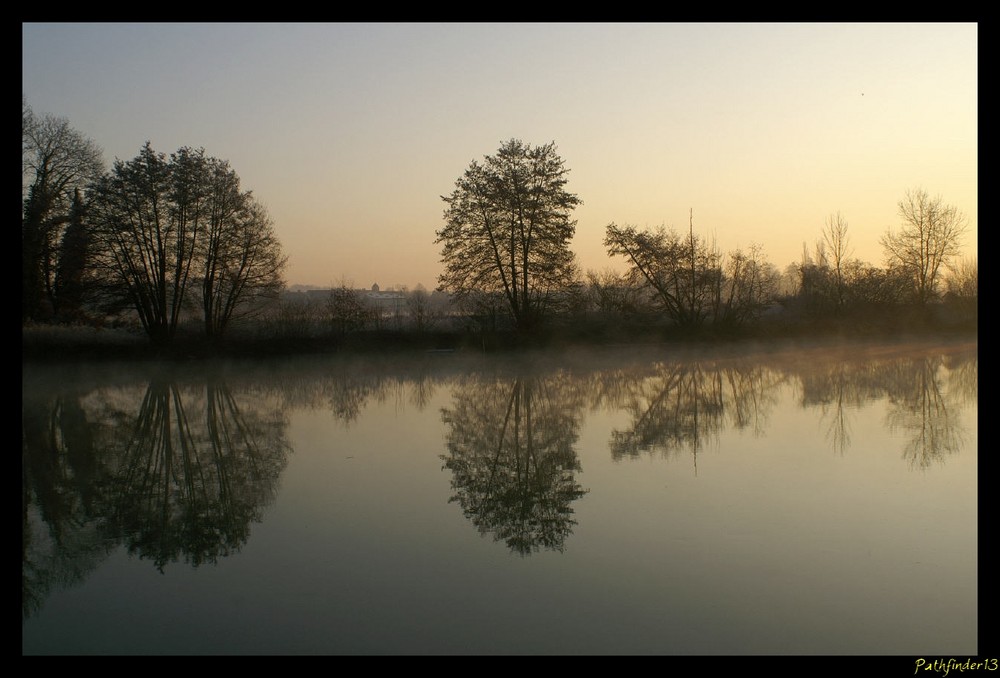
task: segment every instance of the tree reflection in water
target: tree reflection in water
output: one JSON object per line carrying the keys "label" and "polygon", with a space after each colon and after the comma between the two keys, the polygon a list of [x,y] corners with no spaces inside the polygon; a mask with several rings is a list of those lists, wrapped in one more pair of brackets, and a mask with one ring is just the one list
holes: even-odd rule
{"label": "tree reflection in water", "polygon": [[82,581],[107,555],[110,548],[103,536],[103,491],[110,473],[106,455],[102,455],[95,444],[95,426],[89,423],[81,402],[81,394],[73,391],[54,395],[49,392],[25,392],[22,403],[22,614],[25,619],[38,610],[54,586],[71,586]]}
{"label": "tree reflection in water", "polygon": [[798,349],[767,358],[663,361],[663,352],[608,356],[606,361],[587,358],[554,365],[549,355],[528,371],[519,367],[501,376],[483,374],[481,363],[420,361],[412,365],[366,361],[299,361],[263,366],[262,371],[180,377],[173,373],[126,384],[90,377],[81,383],[57,373],[51,381],[26,372],[22,391],[23,613],[26,617],[39,608],[53,587],[77,584],[119,545],[163,569],[169,562],[209,563],[241,548],[274,495],[288,455],[285,410],[322,407],[348,426],[371,404],[395,397],[422,411],[438,386],[453,389],[453,405],[441,411],[446,430],[445,469],[451,472],[452,497],[476,528],[523,556],[543,549],[562,551],[575,525],[573,503],[587,492],[576,481],[581,468],[576,447],[585,407],[625,413],[630,424],[610,431],[610,453],[615,461],[651,454],[697,453],[728,427],[762,435],[780,395],[794,393],[800,408],[819,408],[832,448],[842,454],[851,449],[851,413],[885,400],[887,427],[906,436],[901,453],[913,468],[926,468],[960,449],[964,443],[962,408],[977,404],[978,372],[976,344],[946,349],[936,345],[901,355],[896,347],[883,347],[873,356],[847,347],[836,353]]}
{"label": "tree reflection in water", "polygon": [[978,402],[977,349],[960,347],[955,350],[896,354],[891,357],[845,352],[796,353],[792,360],[701,361],[693,360],[674,363],[655,362],[649,369],[611,370],[595,377],[594,401],[629,412],[633,423],[625,430],[613,430],[609,448],[614,459],[638,458],[643,453],[669,454],[690,449],[697,469],[697,453],[728,427],[764,433],[770,411],[777,401],[779,387],[785,383],[798,383],[801,408],[820,407],[828,442],[841,455],[851,446],[851,409],[859,410],[880,399],[888,401],[887,428],[907,435],[902,455],[914,467],[923,468],[963,448],[965,434],[957,415],[963,405]]}
{"label": "tree reflection in water", "polygon": [[907,356],[889,359],[858,358],[824,362],[821,370],[812,367],[797,374],[802,388],[802,407],[818,406],[827,422],[827,436],[835,450],[842,453],[850,446],[850,409],[861,409],[868,401],[885,398],[889,405],[885,421],[890,431],[906,435],[902,455],[914,468],[925,468],[964,447],[965,432],[957,416],[963,405],[976,401],[978,385],[977,356],[975,350],[949,354]]}
{"label": "tree reflection in water", "polygon": [[902,456],[914,467],[925,468],[936,462],[941,462],[945,456],[958,452],[964,445],[965,432],[956,415],[959,406],[943,387],[941,376],[943,361],[941,357],[915,359],[900,370],[908,368],[908,378],[895,384],[889,394],[891,406],[887,416],[888,428],[894,432],[903,432],[907,439]]}
{"label": "tree reflection in water", "polygon": [[946,388],[950,397],[959,405],[978,404],[978,354],[967,355],[955,356],[948,355],[944,357],[944,365],[948,371]]}
{"label": "tree reflection in water", "polygon": [[153,559],[158,568],[181,559],[195,566],[214,561],[239,549],[248,539],[250,524],[260,520],[262,508],[273,500],[277,479],[286,462],[287,452],[283,436],[283,421],[251,417],[240,410],[225,383],[210,379],[203,388],[183,389],[171,381],[153,380],[149,385],[138,414],[122,441],[121,459],[113,488],[111,522],[132,553]]}
{"label": "tree reflection in water", "polygon": [[851,409],[861,409],[866,402],[884,397],[885,391],[885,366],[870,360],[838,360],[819,360],[796,372],[801,390],[800,404],[803,408],[818,407],[825,424],[825,435],[834,451],[842,455],[851,447]]}
{"label": "tree reflection in water", "polygon": [[583,401],[566,375],[558,374],[550,377],[466,378],[455,388],[453,409],[444,409],[441,416],[448,428],[445,468],[453,472],[452,487],[456,493],[450,500],[459,504],[465,516],[484,534],[492,534],[495,540],[504,541],[513,552],[525,556],[543,549],[562,551],[574,525],[572,503],[587,492],[575,481],[575,473],[581,470],[575,449]]}
{"label": "tree reflection in water", "polygon": [[616,460],[639,457],[644,452],[666,455],[686,449],[690,450],[697,464],[697,453],[728,426],[739,429],[749,429],[758,435],[763,432],[767,415],[777,398],[777,386],[783,381],[780,374],[758,363],[716,363],[701,361],[656,363],[649,374],[617,375],[624,383],[616,389],[605,387],[605,391],[614,390],[620,393],[623,408],[631,415],[632,423],[628,430],[613,430],[610,445],[612,457]]}
{"label": "tree reflection in water", "polygon": [[[263,508],[272,501],[289,451],[285,436],[284,412],[249,393],[237,397],[221,378],[209,376],[199,385],[183,385],[169,378],[151,378],[144,393],[121,387],[101,388],[85,396],[71,391],[49,395],[43,390],[26,390],[23,400],[23,551],[22,574],[23,615],[27,617],[39,608],[53,586],[69,586],[79,581],[120,543],[138,557],[151,559],[160,571],[170,562],[182,560],[196,566],[237,551],[247,540],[251,523],[260,520]],[[141,401],[137,414],[131,403]]]}
{"label": "tree reflection in water", "polygon": [[373,403],[382,403],[394,396],[401,400],[409,387],[410,403],[419,411],[424,409],[433,396],[441,376],[431,377],[426,363],[397,362],[389,359],[377,360],[372,356],[341,358],[337,356],[319,361],[315,360],[290,361],[278,371],[269,372],[267,380],[259,386],[271,393],[290,409],[327,410],[347,428],[357,422],[366,408]]}

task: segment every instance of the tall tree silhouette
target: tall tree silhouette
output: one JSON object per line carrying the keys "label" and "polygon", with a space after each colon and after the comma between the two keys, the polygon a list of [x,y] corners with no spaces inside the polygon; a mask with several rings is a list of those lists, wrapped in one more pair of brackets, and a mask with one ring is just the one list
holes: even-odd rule
{"label": "tall tree silhouette", "polygon": [[566,190],[568,172],[553,143],[533,147],[515,138],[502,144],[495,155],[486,157],[482,163],[474,161],[457,181],[454,191],[443,199],[447,205],[444,215],[446,224],[437,234],[436,243],[442,244],[442,260],[446,268],[439,278],[441,286],[461,300],[478,292],[501,294],[515,326],[520,330],[531,330],[539,323],[555,292],[564,288],[575,276],[575,260],[569,247],[577,223],[569,217],[581,200]]}
{"label": "tall tree silhouette", "polygon": [[86,222],[86,211],[84,201],[79,189],[75,189],[68,222],[59,247],[59,256],[55,275],[53,305],[57,317],[70,320],[77,318],[81,312],[84,301],[89,295],[87,282],[92,266],[93,248],[90,227]]}

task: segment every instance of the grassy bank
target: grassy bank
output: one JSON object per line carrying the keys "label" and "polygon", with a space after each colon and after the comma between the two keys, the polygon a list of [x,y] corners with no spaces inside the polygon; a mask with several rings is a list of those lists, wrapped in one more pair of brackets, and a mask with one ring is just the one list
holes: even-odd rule
{"label": "grassy bank", "polygon": [[218,357],[249,358],[315,354],[450,351],[491,352],[538,348],[561,348],[616,345],[647,345],[651,344],[704,345],[749,342],[760,344],[820,340],[892,339],[925,336],[977,337],[978,330],[976,322],[953,323],[911,318],[885,318],[880,322],[828,319],[794,323],[775,320],[728,331],[717,328],[705,328],[694,331],[661,325],[614,323],[580,322],[551,326],[529,334],[500,330],[491,332],[375,330],[346,333],[265,334],[246,329],[217,340],[207,341],[194,327],[181,331],[168,346],[156,346],[140,331],[121,328],[97,328],[82,326],[28,325],[22,327],[22,360],[47,362],[114,359],[135,360],[187,360]]}

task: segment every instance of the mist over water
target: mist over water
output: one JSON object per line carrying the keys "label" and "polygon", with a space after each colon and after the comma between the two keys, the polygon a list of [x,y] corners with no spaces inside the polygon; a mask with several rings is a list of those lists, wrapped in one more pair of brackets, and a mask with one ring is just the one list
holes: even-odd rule
{"label": "mist over water", "polygon": [[22,394],[23,485],[22,648],[23,654],[722,654],[973,655],[978,652],[978,348],[976,342],[923,342],[685,350],[658,346],[499,355],[465,353],[287,359],[252,363],[24,365]]}

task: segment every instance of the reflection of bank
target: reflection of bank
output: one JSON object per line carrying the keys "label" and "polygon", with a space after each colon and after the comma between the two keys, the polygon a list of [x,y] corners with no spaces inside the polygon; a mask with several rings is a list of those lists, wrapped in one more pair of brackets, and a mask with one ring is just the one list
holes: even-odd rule
{"label": "reflection of bank", "polygon": [[977,354],[967,353],[912,356],[879,360],[832,361],[825,370],[804,370],[799,375],[802,407],[818,407],[827,422],[827,436],[836,451],[843,453],[850,447],[850,414],[872,400],[885,398],[889,404],[885,423],[891,431],[904,437],[902,456],[914,467],[925,468],[960,450],[964,445],[965,432],[958,416],[964,402],[976,402],[978,386]]}
{"label": "reflection of bank", "polygon": [[262,509],[272,501],[289,452],[285,437],[285,422],[282,413],[248,397],[237,398],[223,382],[209,378],[197,386],[182,386],[172,380],[152,379],[144,391],[116,388],[101,390],[81,398],[25,396],[23,412],[24,522],[23,592],[26,616],[37,609],[55,582],[65,586],[83,578],[64,575],[79,569],[76,562],[92,561],[97,548],[106,555],[119,542],[141,558],[151,559],[158,568],[179,560],[195,565],[214,561],[241,548],[249,536],[250,524],[261,519]]}
{"label": "reflection of bank", "polygon": [[835,357],[803,353],[790,362],[777,361],[768,365],[756,360],[741,361],[657,363],[634,371],[613,371],[597,376],[602,392],[615,395],[609,404],[630,413],[630,426],[612,431],[609,451],[616,461],[654,453],[666,456],[686,450],[692,453],[697,469],[697,453],[728,428],[763,434],[768,416],[777,400],[778,387],[787,382],[799,384],[799,405],[804,409],[819,408],[824,433],[834,450],[843,455],[851,446],[851,420],[854,412],[867,408],[874,399],[888,401],[886,424],[891,431],[905,435],[902,455],[913,467],[926,467],[963,448],[965,435],[959,416],[964,404],[978,402],[977,349],[950,351],[935,349],[927,354],[872,358],[863,353],[846,357],[838,352]]}
{"label": "reflection of bank", "polygon": [[563,380],[552,378],[503,379],[474,378],[459,384],[454,395],[454,407],[443,412],[444,422],[449,426],[445,467],[453,472],[452,487],[456,493],[452,498],[482,534],[491,534],[496,541],[504,541],[513,552],[525,555],[544,549],[562,551],[574,525],[572,503],[586,493],[575,480],[575,473],[581,470],[574,446],[578,435],[580,407],[573,407],[575,399]]}

